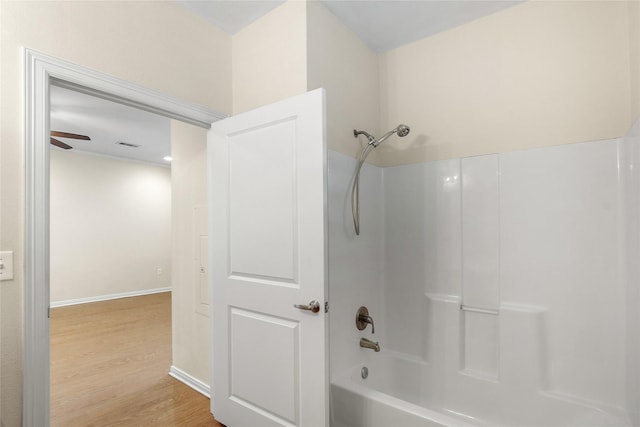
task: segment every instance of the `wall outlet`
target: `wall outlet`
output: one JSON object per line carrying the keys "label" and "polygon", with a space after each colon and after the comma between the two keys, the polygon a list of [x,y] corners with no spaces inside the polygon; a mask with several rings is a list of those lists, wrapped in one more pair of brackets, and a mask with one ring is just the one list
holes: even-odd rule
{"label": "wall outlet", "polygon": [[160,276],[163,274],[163,269],[161,268],[157,268],[156,273],[159,277]]}
{"label": "wall outlet", "polygon": [[13,267],[13,251],[0,251],[0,280],[11,280],[14,278]]}

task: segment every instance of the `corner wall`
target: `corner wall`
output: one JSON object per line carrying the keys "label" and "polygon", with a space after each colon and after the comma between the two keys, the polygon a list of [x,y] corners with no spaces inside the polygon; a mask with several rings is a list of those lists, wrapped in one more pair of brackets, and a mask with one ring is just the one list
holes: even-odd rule
{"label": "corner wall", "polygon": [[79,64],[227,114],[231,112],[231,43],[230,36],[170,2],[14,2],[0,1],[0,93],[0,142],[0,247],[4,250],[14,250],[16,279],[2,282],[0,289],[0,323],[2,327],[0,344],[1,410],[3,427],[18,427],[21,423],[22,399],[22,362],[24,262],[24,201],[23,74],[23,46]]}
{"label": "corner wall", "polygon": [[326,120],[328,149],[356,158],[365,142],[365,138],[357,139],[353,136],[353,129],[365,130],[374,135],[379,134],[379,93],[378,56],[319,1],[308,1],[307,9],[307,91],[322,87],[326,89]]}
{"label": "corner wall", "polygon": [[50,297],[51,303],[79,299],[83,299],[169,287],[171,275],[171,170],[165,167],[74,152],[52,150],[50,172]]}
{"label": "corner wall", "polygon": [[288,1],[233,36],[233,112],[236,114],[321,87],[327,89],[327,139],[329,148],[356,158],[363,142],[353,137],[353,128],[365,129],[374,134],[378,132],[378,55],[369,48],[319,1]]}
{"label": "corner wall", "polygon": [[232,37],[232,71],[233,115],[292,96],[303,93],[307,90],[306,45],[306,1],[287,1],[240,31]]}

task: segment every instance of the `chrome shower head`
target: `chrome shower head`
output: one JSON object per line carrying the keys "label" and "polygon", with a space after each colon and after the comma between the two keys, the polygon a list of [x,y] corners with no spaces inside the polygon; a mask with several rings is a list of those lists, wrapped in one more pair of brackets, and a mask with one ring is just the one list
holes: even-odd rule
{"label": "chrome shower head", "polygon": [[408,135],[410,131],[409,125],[400,124],[394,129],[388,132],[380,138],[376,140],[372,135],[364,131],[353,130],[354,137],[356,138],[360,135],[366,136],[369,142],[366,146],[362,147],[359,160],[353,181],[351,193],[351,200],[352,216],[356,235],[360,235],[359,218],[359,177],[362,166],[370,152],[386,139],[395,133],[397,133],[399,137],[404,137]]}
{"label": "chrome shower head", "polygon": [[410,131],[410,127],[406,125],[402,124],[400,124],[396,129],[397,133],[399,137],[404,137],[408,135]]}
{"label": "chrome shower head", "polygon": [[385,140],[389,137],[395,133],[397,133],[399,137],[404,137],[409,134],[410,130],[409,126],[402,124],[400,124],[394,129],[388,132],[380,138],[374,142],[373,141],[373,145],[376,147]]}

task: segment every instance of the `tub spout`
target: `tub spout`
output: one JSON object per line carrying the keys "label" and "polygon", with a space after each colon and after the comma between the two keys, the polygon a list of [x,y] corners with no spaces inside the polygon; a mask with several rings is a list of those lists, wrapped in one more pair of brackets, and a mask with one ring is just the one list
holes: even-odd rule
{"label": "tub spout", "polygon": [[365,338],[361,338],[360,341],[360,347],[365,348],[372,349],[376,352],[380,352],[380,346],[378,342],[374,342],[370,340]]}

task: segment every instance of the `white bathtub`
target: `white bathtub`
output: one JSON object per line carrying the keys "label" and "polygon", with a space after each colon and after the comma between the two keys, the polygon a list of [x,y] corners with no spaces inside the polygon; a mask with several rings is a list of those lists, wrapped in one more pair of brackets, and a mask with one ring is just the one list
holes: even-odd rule
{"label": "white bathtub", "polygon": [[[519,390],[510,385],[471,376],[462,372],[430,372],[430,366],[422,361],[383,351],[369,354],[363,364],[355,367],[351,372],[331,382],[331,427],[440,427],[519,426],[536,427],[547,426],[614,427],[631,426],[627,415],[613,408],[597,407],[569,396],[551,391]],[[362,379],[361,370],[365,365],[368,370],[368,378]]]}
{"label": "white bathtub", "polygon": [[[382,352],[370,357],[363,365],[355,367],[351,373],[332,382],[331,387],[331,405],[332,427],[436,427],[449,426],[472,427],[479,425],[466,422],[458,416],[427,408],[419,404],[419,400],[429,397],[422,380],[428,366],[424,363],[406,358],[401,358]],[[360,372],[365,365],[368,370],[368,377],[364,380]]]}

